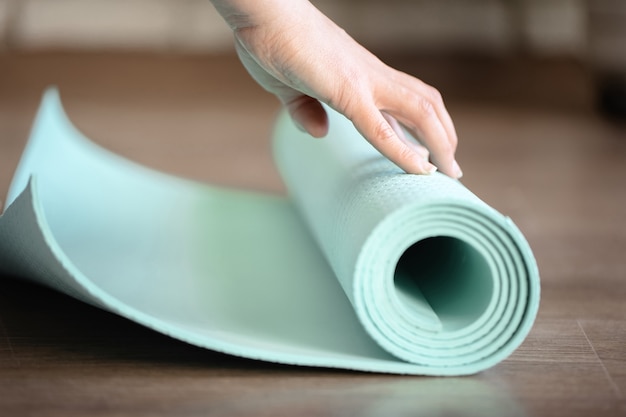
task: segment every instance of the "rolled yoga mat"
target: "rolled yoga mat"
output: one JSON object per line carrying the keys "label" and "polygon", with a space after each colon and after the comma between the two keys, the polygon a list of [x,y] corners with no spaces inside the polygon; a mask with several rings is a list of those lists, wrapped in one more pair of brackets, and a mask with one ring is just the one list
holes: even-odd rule
{"label": "rolled yoga mat", "polygon": [[284,113],[278,117],[274,134],[275,160],[289,191],[288,197],[213,187],[157,172],[123,159],[89,141],[74,128],[63,111],[57,90],[47,90],[10,189],[6,209],[0,218],[0,271],[7,275],[33,280],[191,344],[244,357],[289,364],[405,374],[442,375],[472,374],[491,367],[511,354],[526,337],[537,314],[540,290],[538,270],[529,245],[511,220],[488,206],[457,181],[438,173],[426,176],[406,175],[369,145],[346,119],[329,109],[330,131],[326,139],[314,140],[298,130]]}

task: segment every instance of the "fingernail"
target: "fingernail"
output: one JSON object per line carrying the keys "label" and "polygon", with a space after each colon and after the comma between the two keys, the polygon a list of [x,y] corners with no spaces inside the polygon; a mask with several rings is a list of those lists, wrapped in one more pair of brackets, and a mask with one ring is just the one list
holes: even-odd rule
{"label": "fingernail", "polygon": [[460,167],[457,161],[455,160],[453,163],[453,167],[454,173],[457,179],[459,179],[463,177],[463,172]]}
{"label": "fingernail", "polygon": [[437,167],[435,165],[428,163],[425,167],[426,172],[424,173],[428,175],[435,173],[437,171]]}

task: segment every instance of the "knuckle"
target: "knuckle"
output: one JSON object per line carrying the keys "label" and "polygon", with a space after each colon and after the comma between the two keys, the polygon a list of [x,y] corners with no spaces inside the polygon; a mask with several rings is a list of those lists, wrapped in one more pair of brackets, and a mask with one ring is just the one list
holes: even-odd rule
{"label": "knuckle", "polygon": [[416,98],[416,106],[419,111],[419,113],[423,119],[434,117],[437,115],[437,109],[443,105],[443,100],[440,92],[436,88],[429,86],[427,86],[423,94]]}
{"label": "knuckle", "polygon": [[354,93],[348,91],[348,88],[343,88],[339,85],[332,94],[330,94],[327,100],[328,104],[333,108],[336,109],[350,119],[353,119],[355,110],[354,111],[355,106],[354,102],[356,98]]}
{"label": "knuckle", "polygon": [[443,99],[441,94],[439,90],[434,87],[430,86],[429,85],[428,91],[428,95],[432,103],[434,103],[438,105],[443,103]]}
{"label": "knuckle", "polygon": [[398,151],[398,159],[401,161],[409,161],[415,158],[415,154],[414,150],[409,147],[405,145],[400,145]]}
{"label": "knuckle", "polygon": [[397,138],[395,133],[393,129],[387,122],[382,121],[374,127],[373,133],[374,137],[373,140],[375,140],[377,144],[383,147],[391,146]]}
{"label": "knuckle", "polygon": [[372,95],[356,69],[348,66],[342,69],[342,73],[338,76],[339,82],[333,83],[335,88],[328,93],[327,101],[330,106],[347,115],[354,112],[358,106],[358,102]]}
{"label": "knuckle", "polygon": [[457,137],[453,136],[449,138],[449,144],[451,148],[451,151],[454,152],[456,151],[458,145],[458,141]]}
{"label": "knuckle", "polygon": [[435,112],[434,106],[428,97],[422,96],[417,99],[417,107],[419,111],[420,116],[424,119],[429,118],[434,116]]}

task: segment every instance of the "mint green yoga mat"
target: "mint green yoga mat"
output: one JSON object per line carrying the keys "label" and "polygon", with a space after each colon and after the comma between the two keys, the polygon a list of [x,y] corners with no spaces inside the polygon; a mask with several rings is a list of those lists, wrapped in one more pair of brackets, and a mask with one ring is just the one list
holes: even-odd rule
{"label": "mint green yoga mat", "polygon": [[539,301],[539,275],[529,245],[511,220],[488,206],[457,181],[438,173],[428,176],[407,175],[373,149],[345,118],[330,110],[330,132],[325,140],[313,140],[295,128],[286,114],[279,115],[274,134],[275,160],[289,191],[289,198],[215,187],[152,171],[100,148],[75,129],[63,111],[56,89],[46,92],[27,145],[12,182],[6,208],[0,219],[0,272],[32,280],[186,342],[230,354],[280,363],[405,374],[450,375],[471,374],[491,367],[511,354],[527,336],[537,313]]}

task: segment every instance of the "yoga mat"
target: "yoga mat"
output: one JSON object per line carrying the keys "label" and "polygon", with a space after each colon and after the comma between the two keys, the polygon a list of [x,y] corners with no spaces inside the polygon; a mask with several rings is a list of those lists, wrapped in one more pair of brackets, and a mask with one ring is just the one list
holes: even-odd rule
{"label": "yoga mat", "polygon": [[330,131],[326,139],[316,140],[299,131],[284,112],[278,116],[273,137],[275,160],[289,191],[286,197],[216,187],[170,176],[141,166],[101,148],[79,133],[64,113],[57,90],[48,90],[45,94],[26,147],[10,187],[6,209],[0,218],[0,272],[32,280],[191,344],[239,356],[282,363],[402,374],[459,375],[475,373],[495,365],[516,350],[529,331],[537,313],[540,292],[537,266],[527,242],[511,220],[488,206],[457,181],[439,173],[423,176],[405,174],[368,144],[345,118],[329,109]]}

